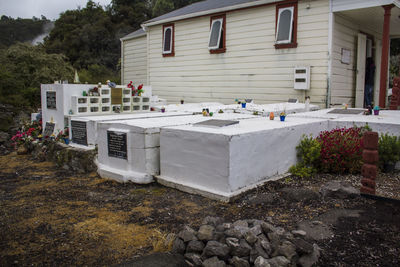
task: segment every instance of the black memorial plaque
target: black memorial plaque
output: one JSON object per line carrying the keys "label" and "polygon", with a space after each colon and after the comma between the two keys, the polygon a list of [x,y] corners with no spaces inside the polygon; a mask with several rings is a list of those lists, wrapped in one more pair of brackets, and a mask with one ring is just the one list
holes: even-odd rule
{"label": "black memorial plaque", "polygon": [[43,136],[45,137],[43,138],[49,137],[53,134],[55,126],[55,123],[47,122],[46,122]]}
{"label": "black memorial plaque", "polygon": [[51,91],[47,91],[46,94],[46,99],[47,109],[56,109],[56,92]]}
{"label": "black memorial plaque", "polygon": [[72,119],[71,124],[72,142],[78,144],[87,146],[88,145],[87,140],[87,133],[86,122],[73,120]]}
{"label": "black memorial plaque", "polygon": [[111,131],[107,131],[108,152],[108,156],[110,157],[114,157],[123,159],[127,159],[127,135],[128,134],[119,132]]}

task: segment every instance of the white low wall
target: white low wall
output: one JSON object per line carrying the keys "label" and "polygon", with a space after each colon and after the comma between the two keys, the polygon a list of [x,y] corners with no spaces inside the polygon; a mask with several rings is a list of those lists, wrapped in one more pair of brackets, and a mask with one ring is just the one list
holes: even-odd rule
{"label": "white low wall", "polygon": [[[211,117],[205,117],[201,115],[191,115],[189,116],[179,116],[160,118],[152,118],[133,120],[102,122],[98,123],[98,171],[100,175],[105,178],[110,178],[121,182],[132,181],[138,183],[149,183],[153,181],[153,176],[159,174],[159,155],[160,143],[159,136],[161,127],[191,124],[211,119]],[[110,131],[126,134],[127,142],[127,159],[114,157],[109,155],[108,150],[107,132]],[[241,114],[228,113],[224,114],[217,114],[212,118],[225,120],[228,119],[235,120],[255,118],[254,116],[247,114]],[[174,151],[179,151],[180,147],[176,146]]]}
{"label": "white low wall", "polygon": [[282,122],[277,119],[272,121],[263,117],[258,119],[243,120],[238,124],[217,129],[190,125],[168,127],[161,129],[160,148],[160,175],[157,180],[161,183],[178,188],[185,191],[198,193],[210,197],[226,200],[248,189],[279,175],[286,173],[289,167],[296,163],[296,147],[303,134],[317,134],[328,127],[328,121],[319,119],[292,118]]}

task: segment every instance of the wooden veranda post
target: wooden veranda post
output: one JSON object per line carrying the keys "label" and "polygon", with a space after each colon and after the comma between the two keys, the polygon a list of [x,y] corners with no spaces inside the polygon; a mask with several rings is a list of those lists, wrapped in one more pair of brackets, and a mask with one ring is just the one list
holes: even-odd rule
{"label": "wooden veranda post", "polygon": [[384,10],[385,10],[384,17],[383,33],[382,40],[382,44],[381,65],[381,69],[380,86],[379,101],[379,105],[381,108],[385,108],[386,104],[386,94],[388,66],[389,49],[390,43],[389,35],[390,33],[390,25],[391,9],[395,6],[393,5],[387,5],[383,6]]}

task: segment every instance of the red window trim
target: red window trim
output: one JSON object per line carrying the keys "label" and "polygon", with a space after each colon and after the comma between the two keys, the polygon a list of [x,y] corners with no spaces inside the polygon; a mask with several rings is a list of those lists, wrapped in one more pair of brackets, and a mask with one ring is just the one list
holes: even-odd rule
{"label": "red window trim", "polygon": [[[174,36],[174,23],[169,23],[171,24],[167,24],[163,25],[162,32],[163,30],[162,47],[162,56],[165,57],[171,57],[175,56],[174,47],[174,41],[175,43]],[[171,35],[172,41],[171,52],[169,53],[163,53],[164,42],[164,38],[165,28],[168,27],[172,27],[172,37]]]}
{"label": "red window trim", "polygon": [[223,19],[222,30],[222,34],[223,48],[209,50],[210,54],[216,54],[225,53],[226,51],[226,14],[222,14],[218,15],[212,16],[210,18],[210,29],[211,31],[212,22],[213,20],[218,19]]}
{"label": "red window trim", "polygon": [[295,48],[298,46],[297,41],[297,30],[298,10],[298,2],[296,1],[292,1],[282,4],[280,4],[276,5],[276,17],[275,36],[277,30],[278,24],[277,26],[278,21],[279,9],[289,7],[294,7],[293,22],[292,34],[292,38],[291,43],[280,44],[276,44],[274,45],[276,49]]}

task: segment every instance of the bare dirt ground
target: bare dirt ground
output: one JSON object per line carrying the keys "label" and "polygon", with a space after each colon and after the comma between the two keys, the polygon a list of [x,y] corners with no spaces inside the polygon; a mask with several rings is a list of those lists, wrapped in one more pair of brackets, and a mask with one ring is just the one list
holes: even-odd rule
{"label": "bare dirt ground", "polygon": [[[304,180],[289,178],[267,184],[242,196],[232,203],[224,203],[185,193],[156,184],[144,185],[136,185],[132,183],[121,184],[99,178],[95,173],[88,175],[75,175],[56,168],[52,163],[31,161],[29,156],[11,154],[6,156],[0,156],[0,266],[14,266],[40,265],[63,266],[79,265],[96,266],[111,266],[128,261],[138,256],[170,249],[165,241],[168,234],[179,232],[185,224],[197,229],[205,216],[219,216],[230,222],[240,219],[256,219],[267,220],[268,216],[276,224],[290,230],[295,229],[298,223],[304,220],[318,220],[321,215],[329,211],[342,209],[361,210],[359,218],[342,218],[333,226],[334,234],[332,238],[318,243],[323,251],[318,265],[325,266],[400,266],[400,203],[366,199],[362,197],[351,199],[334,199],[297,201],[284,198],[280,189],[287,187],[307,188],[317,191],[323,183],[333,179],[345,179],[359,186],[360,176],[344,176],[320,175],[312,179]],[[396,173],[391,175],[379,175],[377,193],[400,199],[400,174]]]}

